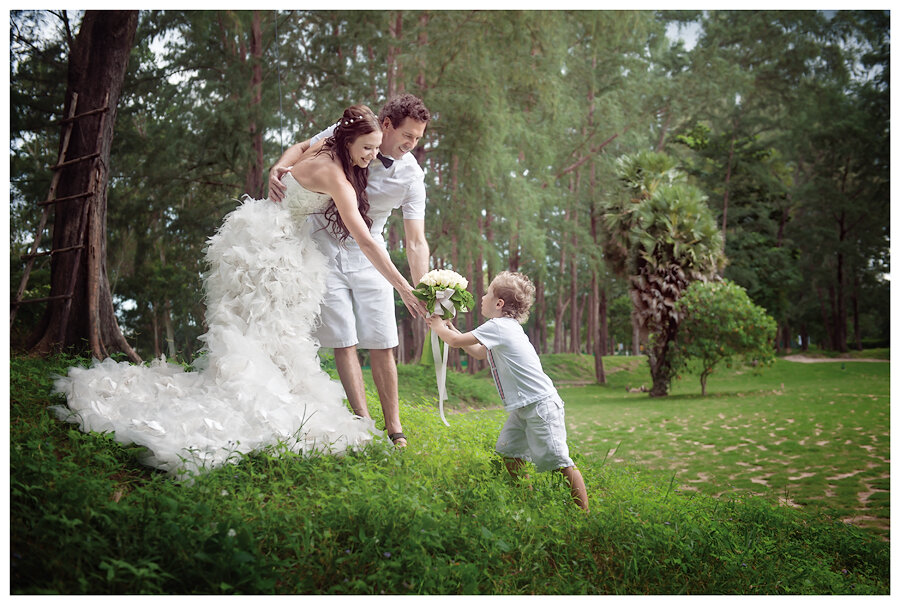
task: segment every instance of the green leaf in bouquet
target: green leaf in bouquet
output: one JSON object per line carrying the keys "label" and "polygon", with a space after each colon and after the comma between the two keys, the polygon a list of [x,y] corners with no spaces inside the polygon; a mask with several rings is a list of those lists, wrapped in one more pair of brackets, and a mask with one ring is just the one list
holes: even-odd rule
{"label": "green leaf in bouquet", "polygon": [[451,297],[451,299],[460,310],[467,311],[474,307],[474,298],[472,294],[466,290],[456,289],[454,293]]}

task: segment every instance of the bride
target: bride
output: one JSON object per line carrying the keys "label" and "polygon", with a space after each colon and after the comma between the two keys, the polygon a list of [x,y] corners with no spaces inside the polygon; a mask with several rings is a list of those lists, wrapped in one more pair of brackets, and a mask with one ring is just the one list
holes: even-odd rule
{"label": "bride", "polygon": [[366,191],[368,165],[376,156],[383,135],[377,118],[367,106],[358,105],[346,108],[331,137],[309,151],[285,175],[286,194],[283,202],[245,197],[208,243],[205,254],[209,269],[204,278],[207,332],[201,357],[194,364],[197,371],[188,372],[161,357],[147,365],[95,360],[91,368],[74,367],[55,381],[55,391],[67,395],[67,405],[51,408],[60,419],[77,424],[82,431],[114,432],[117,441],[146,447],[142,462],[182,477],[239,460],[239,455],[280,443],[298,454],[314,451],[340,454],[382,437],[372,420],[353,415],[344,404],[343,388],[321,369],[317,354],[319,343],[310,337],[319,313],[328,261],[313,242],[307,216],[322,212],[329,227],[340,241],[352,236],[369,259],[398,292],[413,316],[424,315],[409,283],[395,267],[385,249],[371,237]]}

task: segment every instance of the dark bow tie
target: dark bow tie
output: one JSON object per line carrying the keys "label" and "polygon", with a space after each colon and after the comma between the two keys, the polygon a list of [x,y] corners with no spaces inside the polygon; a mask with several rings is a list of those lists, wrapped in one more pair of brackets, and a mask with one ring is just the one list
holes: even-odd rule
{"label": "dark bow tie", "polygon": [[385,168],[389,168],[393,163],[395,159],[388,157],[384,155],[380,152],[378,152],[377,157],[381,162]]}

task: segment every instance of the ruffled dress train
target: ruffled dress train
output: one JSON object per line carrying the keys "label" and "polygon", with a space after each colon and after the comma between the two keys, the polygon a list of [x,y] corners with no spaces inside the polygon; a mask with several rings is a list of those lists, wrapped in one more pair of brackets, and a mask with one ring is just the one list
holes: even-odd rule
{"label": "ruffled dress train", "polygon": [[321,369],[317,341],[311,336],[323,298],[327,261],[310,236],[307,215],[322,210],[330,198],[304,189],[287,173],[285,199],[281,202],[247,199],[227,216],[205,251],[209,271],[204,277],[207,330],[202,353],[191,372],[160,358],[146,365],[96,359],[90,368],[74,367],[55,381],[55,391],[66,394],[67,405],[51,408],[60,419],[77,424],[82,431],[113,432],[117,441],[146,447],[141,462],[182,477],[240,460],[240,454],[281,444],[292,452],[341,454],[383,437],[372,421],[355,415],[345,406],[342,386]]}

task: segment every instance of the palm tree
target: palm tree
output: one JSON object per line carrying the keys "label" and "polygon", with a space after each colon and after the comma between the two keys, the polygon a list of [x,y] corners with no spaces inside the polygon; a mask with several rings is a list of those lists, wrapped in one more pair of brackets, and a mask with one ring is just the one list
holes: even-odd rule
{"label": "palm tree", "polygon": [[701,191],[688,183],[672,158],[659,152],[640,152],[620,157],[617,163],[617,173],[628,195],[616,196],[604,203],[604,222],[608,230],[604,250],[610,268],[628,279],[634,314],[639,326],[649,333],[648,359],[653,384],[649,394],[653,397],[666,396],[673,373],[669,352],[670,344],[676,336],[680,317],[674,306],[691,281],[712,279],[724,267],[723,242],[722,235]]}

